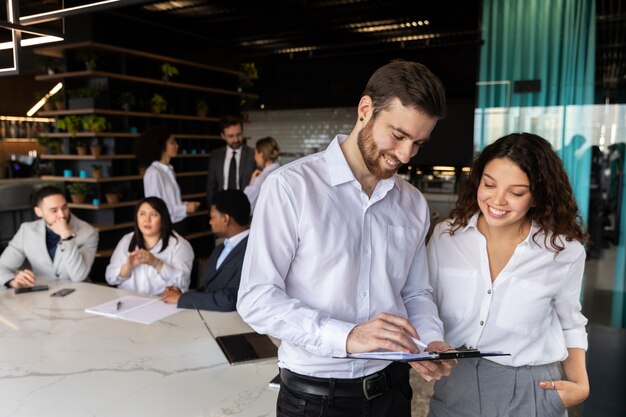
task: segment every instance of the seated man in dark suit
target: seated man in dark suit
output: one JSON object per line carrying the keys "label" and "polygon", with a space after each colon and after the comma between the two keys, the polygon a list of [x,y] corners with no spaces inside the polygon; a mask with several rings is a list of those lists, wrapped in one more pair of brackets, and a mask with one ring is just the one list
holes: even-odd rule
{"label": "seated man in dark suit", "polygon": [[240,190],[230,189],[220,191],[214,196],[210,209],[210,222],[212,230],[216,237],[225,238],[224,242],[215,248],[208,261],[204,276],[204,286],[194,292],[181,293],[177,287],[167,287],[162,296],[163,301],[170,303],[177,303],[177,308],[195,308],[216,311],[235,311],[243,261],[248,238],[251,209],[249,201],[245,194]]}

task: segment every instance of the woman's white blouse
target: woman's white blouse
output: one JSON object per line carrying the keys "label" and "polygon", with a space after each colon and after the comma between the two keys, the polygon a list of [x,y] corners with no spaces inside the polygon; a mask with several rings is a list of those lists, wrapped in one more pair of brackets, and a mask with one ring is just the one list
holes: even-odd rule
{"label": "woman's white blouse", "polygon": [[248,198],[251,206],[251,210],[253,213],[260,191],[261,187],[263,183],[269,174],[279,168],[281,165],[275,162],[268,166],[264,168],[261,172],[256,178],[252,179],[249,185],[245,187],[244,192]]}
{"label": "woman's white blouse", "polygon": [[145,264],[140,264],[133,269],[130,276],[126,279],[120,277],[119,273],[122,266],[127,260],[129,252],[128,247],[134,231],[123,237],[118,244],[106,269],[105,277],[109,284],[116,285],[121,289],[153,295],[160,295],[167,286],[176,286],[184,292],[189,288],[192,265],[194,257],[194,252],[189,242],[175,232],[175,237],[170,237],[167,248],[161,252],[162,242],[161,240],[149,251],[164,263],[160,273],[153,267]]}
{"label": "woman's white blouse", "polygon": [[144,193],[145,197],[159,197],[166,203],[171,219],[172,223],[177,223],[184,219],[187,215],[186,206],[182,201],[180,188],[176,180],[173,166],[164,164],[158,161],[154,161],[146,171],[143,178],[144,188]]}
{"label": "woman's white blouse", "polygon": [[509,366],[540,365],[564,360],[568,356],[567,348],[578,348],[587,349],[586,319],[581,313],[580,295],[585,262],[585,249],[578,241],[567,242],[563,237],[559,243],[566,248],[557,255],[544,247],[544,235],[539,235],[533,240],[538,228],[533,225],[527,238],[518,244],[511,258],[492,284],[485,239],[477,227],[478,215],[474,215],[465,228],[458,229],[453,236],[448,233],[449,221],[438,224],[435,228],[428,246],[430,281],[444,327],[444,340],[455,348],[463,345],[481,350],[495,350],[510,353],[510,357],[490,358],[496,362]]}

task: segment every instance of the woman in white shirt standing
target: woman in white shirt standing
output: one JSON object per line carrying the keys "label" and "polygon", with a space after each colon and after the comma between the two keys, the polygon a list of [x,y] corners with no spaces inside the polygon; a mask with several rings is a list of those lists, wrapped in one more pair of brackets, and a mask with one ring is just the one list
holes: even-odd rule
{"label": "woman in white shirt standing", "polygon": [[[464,346],[484,351],[502,351],[512,356],[460,360],[449,377],[437,382],[430,404],[430,417],[449,416],[567,416],[567,408],[585,401],[590,392],[584,354],[587,348],[586,319],[582,314],[579,300],[585,261],[585,250],[582,244],[586,237],[581,227],[577,205],[562,163],[547,141],[533,133],[510,134],[488,146],[474,162],[469,178],[460,191],[457,203],[448,220],[436,226],[428,246],[428,257],[433,293],[445,331],[445,340],[452,346]],[[560,375],[556,362],[562,362],[564,376]]]}
{"label": "woman in white shirt standing", "polygon": [[156,197],[148,197],[141,201],[136,208],[134,231],[124,236],[117,245],[105,274],[107,282],[111,285],[116,285],[122,289],[154,295],[160,295],[166,287],[173,286],[184,292],[189,288],[192,265],[194,257],[193,250],[189,242],[172,230],[172,225],[166,205],[162,200]]}
{"label": "woman in white shirt standing", "polygon": [[245,187],[244,192],[249,199],[252,211],[253,211],[263,183],[269,174],[281,166],[276,161],[280,154],[280,150],[276,141],[273,137],[265,137],[257,141],[255,147],[255,162],[260,169],[256,169],[253,173],[249,185]]}
{"label": "woman in white shirt standing", "polygon": [[145,164],[150,164],[145,173],[143,179],[145,197],[157,196],[166,203],[173,225],[179,223],[189,214],[193,213],[197,210],[200,203],[193,201],[186,202],[182,201],[180,188],[176,180],[174,170],[170,163],[171,159],[178,155],[178,144],[168,128],[164,126],[159,126],[147,130],[138,141],[136,147],[136,153],[139,160]]}

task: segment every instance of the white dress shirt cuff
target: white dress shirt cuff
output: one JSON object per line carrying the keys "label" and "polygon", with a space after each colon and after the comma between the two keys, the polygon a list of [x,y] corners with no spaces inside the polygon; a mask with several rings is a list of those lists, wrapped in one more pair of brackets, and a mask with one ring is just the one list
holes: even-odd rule
{"label": "white dress shirt cuff", "polygon": [[435,331],[426,331],[424,332],[418,332],[419,338],[421,341],[427,345],[434,341],[442,341],[443,339],[442,335],[439,333]]}
{"label": "white dress shirt cuff", "polygon": [[355,326],[354,324],[332,319],[329,319],[323,327],[322,332],[322,340],[324,345],[322,347],[323,354],[327,354],[334,357],[347,357],[346,346],[348,335]]}
{"label": "white dress shirt cuff", "polygon": [[588,343],[587,334],[584,329],[573,329],[571,330],[564,330],[564,334],[565,342],[567,348],[580,348],[586,351],[588,347]]}

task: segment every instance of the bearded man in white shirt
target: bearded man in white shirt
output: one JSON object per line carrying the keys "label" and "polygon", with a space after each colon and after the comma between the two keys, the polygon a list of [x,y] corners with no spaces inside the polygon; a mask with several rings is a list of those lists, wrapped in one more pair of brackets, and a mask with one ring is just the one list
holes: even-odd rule
{"label": "bearded man in white shirt", "polygon": [[[325,151],[300,159],[277,170],[267,178],[257,202],[243,268],[237,308],[242,317],[257,331],[282,339],[279,354],[281,385],[277,406],[277,416],[302,415],[320,415],[321,410],[330,410],[337,416],[410,416],[411,391],[408,364],[352,359],[346,355],[383,349],[418,353],[414,339],[421,339],[431,351],[449,348],[442,340],[443,330],[428,282],[428,268],[425,255],[425,240],[429,225],[429,212],[425,199],[418,190],[396,175],[398,169],[415,155],[445,112],[444,89],[439,80],[424,66],[413,62],[394,61],[377,70],[369,80],[358,106],[358,121],[349,136],[337,135]],[[454,363],[412,362],[411,366],[428,381],[448,374]]]}

